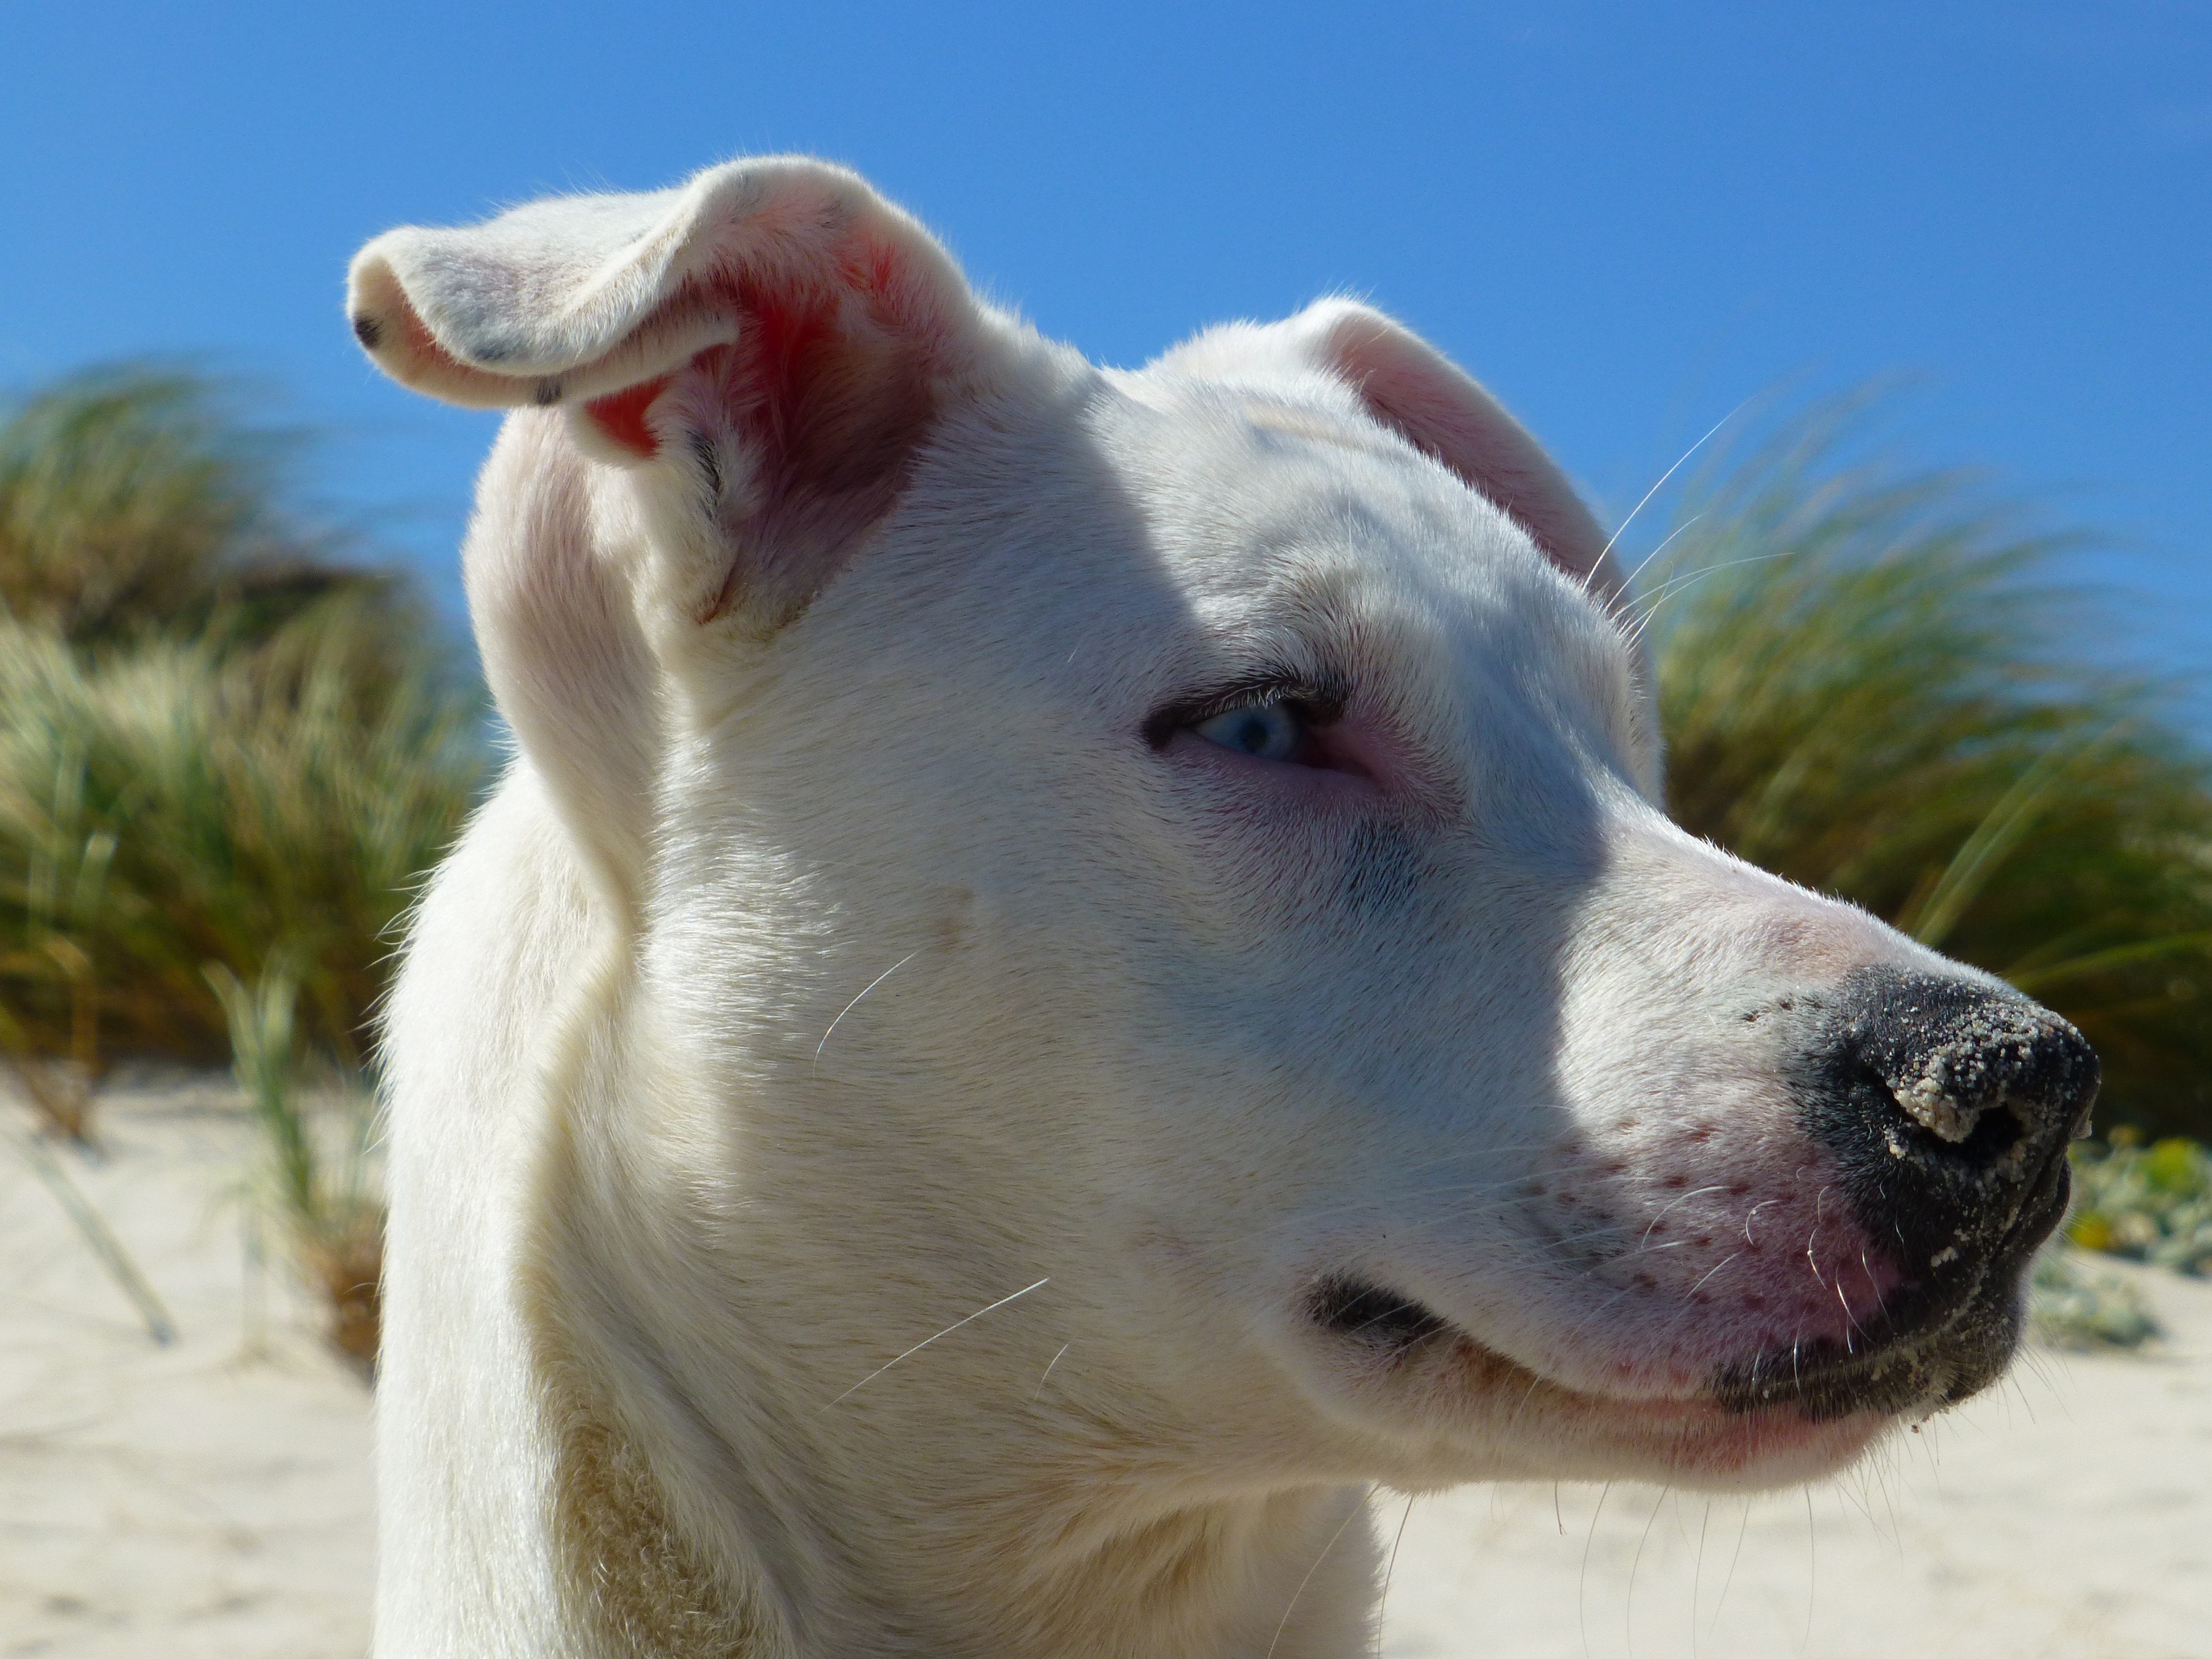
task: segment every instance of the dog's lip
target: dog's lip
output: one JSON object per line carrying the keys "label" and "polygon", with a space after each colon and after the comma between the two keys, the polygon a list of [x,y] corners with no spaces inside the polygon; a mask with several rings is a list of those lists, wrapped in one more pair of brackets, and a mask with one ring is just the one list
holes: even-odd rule
{"label": "dog's lip", "polygon": [[1705,1378],[1643,1392],[1628,1386],[1615,1390],[1573,1383],[1487,1346],[1454,1323],[1447,1327],[1453,1348],[1449,1368],[1471,1374],[1486,1384],[1495,1382],[1501,1370],[1508,1383],[1519,1385],[1533,1397],[1540,1395],[1558,1403],[1658,1423],[1729,1419],[1747,1415],[1726,1406]]}
{"label": "dog's lip", "polygon": [[1723,1384],[1735,1351],[1645,1352],[1609,1344],[1607,1352],[1556,1363],[1540,1352],[1521,1357],[1483,1341],[1448,1301],[1420,1299],[1390,1285],[1407,1282],[1394,1273],[1374,1278],[1361,1273],[1325,1278],[1304,1301],[1308,1317],[1340,1343],[1350,1338],[1367,1349],[1370,1382],[1394,1393],[1393,1374],[1418,1397],[1440,1387],[1484,1420],[1486,1399],[1506,1401],[1514,1419],[1538,1419],[1593,1442],[1629,1449],[1661,1468],[1711,1476],[1742,1474],[1774,1463],[1805,1468],[1839,1467],[1853,1459],[1886,1430],[1937,1403],[1919,1399],[1820,1410],[1793,1398],[1756,1401],[1729,1398]]}
{"label": "dog's lip", "polygon": [[[1874,1291],[1874,1300],[1842,1303],[1840,1319],[1822,1308],[1831,1323],[1777,1325],[1773,1307],[1740,1307],[1721,1297],[1711,1306],[1687,1306],[1659,1292],[1636,1297],[1627,1321],[1641,1328],[1642,1340],[1496,1344],[1480,1334],[1484,1320],[1462,1315],[1451,1296],[1405,1296],[1405,1303],[1437,1322],[1439,1340],[1455,1340],[1515,1366],[1525,1388],[1530,1380],[1621,1406],[1711,1407],[1733,1413],[1746,1408],[1729,1397],[1723,1377],[1804,1349],[1838,1347],[1856,1362],[1919,1341],[1926,1333],[1897,1321],[1922,1309],[1928,1285],[1902,1270],[1878,1243],[1869,1240],[1858,1254],[1860,1275]],[[1781,1302],[1790,1288],[1763,1279],[1751,1285],[1771,1303]],[[1425,1275],[1385,1270],[1378,1283],[1420,1285]],[[1956,1288],[1952,1300],[1963,1304],[1972,1285]],[[1820,1282],[1825,1291],[1839,1281],[1833,1276]],[[1985,1275],[1978,1264],[1975,1284]]]}
{"label": "dog's lip", "polygon": [[[1351,1334],[1375,1330],[1389,1333],[1372,1341],[1376,1358],[1387,1365],[1470,1373],[1489,1384],[1555,1391],[1565,1398],[1659,1416],[1735,1415],[1716,1389],[1715,1377],[1725,1370],[1728,1356],[1717,1356],[1694,1364],[1638,1363],[1615,1353],[1609,1366],[1579,1366],[1574,1381],[1534,1358],[1522,1358],[1485,1341],[1447,1306],[1389,1288],[1386,1281],[1349,1277],[1322,1281],[1323,1286],[1342,1286],[1338,1299],[1358,1312],[1365,1303],[1389,1303],[1389,1321],[1370,1316],[1351,1326]],[[1615,1370],[1619,1380],[1594,1376],[1591,1370]],[[1309,1299],[1310,1314],[1329,1304]]]}
{"label": "dog's lip", "polygon": [[1837,1466],[1848,1462],[1900,1419],[1895,1413],[1866,1411],[1820,1418],[1787,1402],[1746,1410],[1729,1406],[1705,1385],[1699,1390],[1641,1395],[1603,1392],[1575,1387],[1498,1353],[1453,1327],[1451,1368],[1468,1373],[1480,1392],[1504,1387],[1521,1412],[1539,1411],[1556,1426],[1586,1428],[1613,1442],[1642,1443],[1647,1454],[1686,1474],[1732,1475],[1777,1459],[1814,1459]]}
{"label": "dog's lip", "polygon": [[1813,1424],[1863,1415],[1870,1420],[1891,1421],[1901,1413],[1894,1411],[1816,1413],[1791,1400],[1749,1405],[1728,1397],[1720,1380],[1728,1374],[1729,1358],[1705,1362],[1694,1370],[1669,1365],[1674,1375],[1662,1381],[1651,1374],[1662,1367],[1616,1360],[1620,1381],[1613,1386],[1589,1380],[1570,1381],[1538,1364],[1522,1360],[1483,1342],[1461,1322],[1426,1304],[1414,1304],[1434,1325],[1431,1334],[1405,1346],[1399,1362],[1418,1364],[1422,1349],[1433,1357],[1444,1351],[1442,1367],[1486,1387],[1518,1389],[1531,1401],[1541,1397],[1554,1409],[1605,1415],[1618,1424],[1639,1423],[1650,1426],[1771,1423],[1794,1419]]}
{"label": "dog's lip", "polygon": [[1749,1413],[1736,1413],[1711,1401],[1624,1403],[1603,1400],[1595,1422],[1616,1439],[1644,1440],[1648,1450],[1683,1474],[1735,1475],[1784,1460],[1811,1460],[1823,1468],[1846,1464],[1901,1419],[1881,1412],[1860,1412],[1826,1419],[1789,1406],[1770,1407]]}

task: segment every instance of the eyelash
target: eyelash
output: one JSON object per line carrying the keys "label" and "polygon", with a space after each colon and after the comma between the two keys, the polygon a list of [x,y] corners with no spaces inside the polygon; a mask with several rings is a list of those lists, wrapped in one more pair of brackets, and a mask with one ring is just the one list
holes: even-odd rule
{"label": "eyelash", "polygon": [[1164,748],[1177,732],[1226,713],[1261,702],[1285,703],[1309,727],[1323,728],[1341,719],[1349,699],[1348,688],[1334,678],[1318,680],[1295,673],[1266,673],[1255,676],[1199,696],[1180,699],[1156,711],[1144,724],[1146,742],[1155,750]]}

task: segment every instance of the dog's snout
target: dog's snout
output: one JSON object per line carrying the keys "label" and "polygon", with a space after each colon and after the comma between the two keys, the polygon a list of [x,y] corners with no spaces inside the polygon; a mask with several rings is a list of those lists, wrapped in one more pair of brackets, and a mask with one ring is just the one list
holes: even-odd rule
{"label": "dog's snout", "polygon": [[2100,1078],[2096,1054],[2073,1025],[2024,998],[1962,978],[1867,967],[1848,976],[1825,1004],[1800,1057],[1794,1082],[1810,1128],[1839,1163],[1870,1231],[1905,1243],[1908,1272],[1938,1269],[1966,1255],[2020,1252],[2041,1241],[2063,1211],[2066,1190],[2063,1146],[2084,1130]]}
{"label": "dog's snout", "polygon": [[1923,1408],[1965,1399],[2002,1373],[2022,1324],[2021,1285],[2027,1259],[2062,1218],[2069,1190],[2066,1143],[2085,1129],[2100,1077],[2095,1053],[2074,1026],[2021,995],[1964,977],[1880,968],[1857,969],[1828,993],[1795,1000],[1806,1018],[1789,1067],[1802,1125],[1828,1154],[1869,1248],[1896,1274],[1875,1316],[1856,1318],[1850,1340],[1794,1344],[1729,1369],[1718,1381],[1718,1396],[1742,1409],[1789,1402],[1814,1416]]}

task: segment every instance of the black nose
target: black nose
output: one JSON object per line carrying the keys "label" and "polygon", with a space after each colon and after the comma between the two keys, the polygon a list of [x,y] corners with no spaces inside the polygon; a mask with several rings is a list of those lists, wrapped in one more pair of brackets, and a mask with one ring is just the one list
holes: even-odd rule
{"label": "black nose", "polygon": [[1862,1224],[1881,1247],[1895,1246],[1898,1268],[1928,1289],[1946,1281],[1972,1285],[1996,1270],[2015,1268],[2059,1221],[2067,1199],[2066,1142],[2085,1130],[2100,1078],[2095,1053],[2072,1024],[2021,996],[1963,979],[1870,967],[1852,972],[1822,1004],[1792,1077],[1805,1126],[1833,1155]]}
{"label": "black nose", "polygon": [[1783,1003],[1802,1021],[1786,1066],[1802,1127],[1830,1153],[1837,1183],[1874,1252],[1894,1272],[1875,1315],[1854,1320],[1850,1340],[1791,1344],[1731,1365],[1715,1378],[1717,1397],[1741,1410],[1788,1404],[1817,1418],[1863,1410],[1895,1413],[1962,1401],[2001,1376],[2020,1339],[2026,1263],[2063,1215],[2069,1191],[2066,1142],[2086,1127],[2100,1073],[2094,1052],[2070,1024],[2014,993],[1960,977],[1870,968],[1856,970],[1832,990]]}

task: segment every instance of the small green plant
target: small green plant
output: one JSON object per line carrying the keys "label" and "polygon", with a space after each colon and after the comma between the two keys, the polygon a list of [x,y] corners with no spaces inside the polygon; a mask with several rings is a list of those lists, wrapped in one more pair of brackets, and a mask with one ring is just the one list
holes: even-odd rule
{"label": "small green plant", "polygon": [[2212,1150],[2185,1139],[2168,1138],[2147,1146],[2122,1129],[2103,1147],[2089,1142],[2076,1149],[2074,1170],[2075,1201],[2067,1231],[2073,1243],[2085,1249],[2118,1255],[2187,1273],[2212,1276]]}
{"label": "small green plant", "polygon": [[2046,1249],[2037,1260],[2030,1287],[2030,1323],[2034,1334],[2047,1345],[2080,1352],[2106,1348],[2135,1349],[2160,1334],[2160,1328],[2141,1290],[2111,1273],[2092,1272],[2080,1252],[2060,1242]]}
{"label": "small green plant", "polygon": [[168,1310],[123,1243],[52,1150],[36,1139],[18,1138],[12,1131],[0,1131],[0,1135],[46,1186],[101,1266],[137,1310],[153,1341],[164,1346],[174,1340],[178,1332]]}
{"label": "small green plant", "polygon": [[[265,1163],[255,1190],[291,1248],[301,1273],[328,1306],[330,1341],[364,1369],[374,1365],[380,1337],[383,1212],[368,1179],[367,1139],[372,1115],[362,1090],[343,1080],[319,1114],[310,1107],[295,1028],[299,982],[279,960],[249,986],[220,963],[209,966],[207,977],[228,1022],[234,1074],[260,1132]],[[330,1142],[343,1143],[335,1157]]]}

